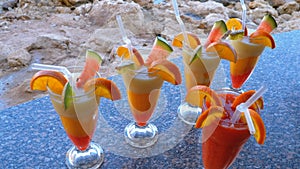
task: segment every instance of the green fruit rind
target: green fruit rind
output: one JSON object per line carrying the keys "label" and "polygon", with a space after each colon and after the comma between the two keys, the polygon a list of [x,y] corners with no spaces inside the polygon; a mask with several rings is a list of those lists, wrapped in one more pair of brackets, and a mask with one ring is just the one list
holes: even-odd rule
{"label": "green fruit rind", "polygon": [[65,86],[64,92],[63,93],[64,109],[66,110],[73,104],[73,100],[72,98],[74,94],[73,90],[69,82],[67,82]]}
{"label": "green fruit rind", "polygon": [[158,47],[167,51],[171,53],[172,51],[173,53],[173,49],[165,39],[159,36],[157,36],[154,43],[154,47]]}
{"label": "green fruit rind", "polygon": [[257,30],[263,30],[269,33],[271,33],[277,26],[277,24],[275,20],[272,16],[273,15],[267,14],[263,17],[263,18],[258,27]]}
{"label": "green fruit rind", "polygon": [[200,45],[195,49],[196,51],[196,52],[193,57],[189,63],[190,66],[195,60],[200,58],[202,54],[202,46]]}
{"label": "green fruit rind", "polygon": [[226,23],[222,20],[218,20],[220,21],[216,21],[213,26],[212,29],[209,34],[206,42],[204,46],[205,48],[210,44],[217,41],[222,38],[225,33],[227,32],[227,28]]}
{"label": "green fruit rind", "polygon": [[96,62],[100,64],[101,64],[103,60],[100,55],[96,52],[90,49],[89,48],[86,52],[86,58],[90,58],[95,59]]}
{"label": "green fruit rind", "polygon": [[116,67],[117,72],[120,74],[128,73],[128,71],[131,71],[136,69],[136,65],[132,62],[127,62],[129,63],[124,63],[121,65]]}

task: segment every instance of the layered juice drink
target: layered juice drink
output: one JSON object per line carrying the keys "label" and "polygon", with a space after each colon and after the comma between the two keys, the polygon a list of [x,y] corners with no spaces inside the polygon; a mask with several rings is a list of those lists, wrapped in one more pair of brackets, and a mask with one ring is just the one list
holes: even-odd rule
{"label": "layered juice drink", "polygon": [[153,73],[148,73],[148,68],[144,66],[137,70],[131,70],[126,73],[122,74],[125,85],[126,85],[128,100],[133,116],[138,126],[145,126],[152,115],[156,106],[156,104],[160,94],[160,87],[161,89],[163,83],[163,79],[158,76],[153,75]]}
{"label": "layered juice drink", "polygon": [[215,74],[217,68],[218,68],[220,61],[220,59],[217,53],[209,52],[202,52],[201,57],[198,58],[191,62],[192,58],[193,58],[191,55],[191,51],[187,50],[188,49],[183,48],[183,57],[184,69],[184,73],[186,84],[186,88],[187,90],[194,86],[199,85],[204,85],[209,86],[211,83]]}
{"label": "layered juice drink", "polygon": [[232,83],[232,87],[237,89],[241,88],[245,81],[249,78],[255,67],[259,58],[265,47],[264,45],[255,44],[249,42],[249,37],[245,37],[241,40],[231,40],[231,45],[235,48],[237,55],[237,59],[236,63],[230,62],[230,72]]}
{"label": "layered juice drink", "polygon": [[231,106],[234,100],[239,93],[234,92],[229,90],[224,90],[222,91],[218,91],[218,94],[224,105],[225,112],[225,116],[220,120],[216,120],[211,124],[203,128],[202,139],[202,159],[204,166],[204,168],[209,169],[224,169],[229,167],[233,163],[243,146],[251,136],[247,126],[248,125],[239,121],[233,125],[230,121],[230,119],[235,110]]}
{"label": "layered juice drink", "polygon": [[68,136],[74,144],[79,150],[83,150],[87,149],[93,136],[97,123],[98,112],[99,98],[97,99],[93,90],[81,95],[73,97],[73,104],[67,109],[65,109],[64,103],[62,99],[62,95],[55,94],[49,89],[48,89],[51,101],[56,111],[59,115],[63,126]]}

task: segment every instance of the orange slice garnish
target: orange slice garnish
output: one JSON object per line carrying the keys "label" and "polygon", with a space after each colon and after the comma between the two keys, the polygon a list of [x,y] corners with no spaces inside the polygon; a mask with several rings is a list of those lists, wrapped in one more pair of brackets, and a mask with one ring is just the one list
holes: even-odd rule
{"label": "orange slice garnish", "polygon": [[[123,57],[123,58],[128,60],[132,58],[130,58],[130,53],[128,47],[126,46],[120,46],[118,47],[116,52],[119,57]],[[133,48],[132,47],[133,56],[132,61],[139,66],[142,65],[144,65],[144,61],[142,56],[137,49]]]}
{"label": "orange slice garnish", "polygon": [[222,106],[222,103],[217,93],[212,90],[207,86],[203,85],[196,85],[188,90],[185,100],[188,103],[194,106],[202,107],[205,99],[205,102],[212,106]]}
{"label": "orange slice garnish", "polygon": [[164,80],[172,84],[176,85],[181,84],[182,80],[179,68],[173,63],[167,60],[156,60],[158,61],[153,61],[148,69],[148,72],[151,72],[158,76],[159,76]]}
{"label": "orange slice garnish", "polygon": [[258,44],[268,47],[271,47],[269,48],[274,49],[276,47],[275,42],[271,34],[268,33],[262,30],[258,30],[254,32],[250,35],[250,39],[249,40],[251,43]]}
{"label": "orange slice garnish", "polygon": [[[187,32],[187,35],[190,47],[193,49],[194,49],[201,44],[200,40],[196,34],[189,32]],[[183,33],[180,33],[176,35],[173,40],[172,43],[173,46],[181,48],[183,47],[184,37]]]}
{"label": "orange slice garnish", "polygon": [[[251,109],[249,109],[249,112],[254,125],[255,131],[254,137],[258,144],[264,144],[266,137],[266,131],[264,123],[260,115],[255,111]],[[241,115],[241,121],[246,122],[246,118],[243,112]]]}
{"label": "orange slice garnish", "polygon": [[121,94],[119,89],[118,88],[115,83],[110,80],[103,78],[95,78],[90,80],[85,83],[84,88],[85,91],[89,91],[90,89],[94,87],[95,89],[95,93],[97,96],[106,98],[115,101],[113,100],[118,100],[121,98]]}
{"label": "orange slice garnish", "polygon": [[232,62],[236,62],[237,58],[237,54],[235,50],[229,43],[222,41],[212,42],[206,49],[206,52],[217,52],[219,57],[223,59],[224,59],[228,60]]}
{"label": "orange slice garnish", "polygon": [[46,91],[48,86],[51,90],[51,91],[55,93],[60,95],[63,91],[65,85],[68,81],[64,75],[62,73],[54,71],[48,70],[42,70],[34,74],[31,80],[30,85],[31,90],[35,90]]}
{"label": "orange slice garnish", "polygon": [[224,110],[224,108],[219,106],[212,106],[207,109],[202,113],[199,116],[194,127],[197,128],[202,128],[208,126],[213,122],[222,118]]}
{"label": "orange slice garnish", "polygon": [[[238,18],[231,18],[227,20],[226,23],[227,29],[232,31],[234,32],[238,30],[242,30],[242,20]],[[245,30],[243,34],[245,36],[247,36],[248,32],[247,34],[247,28],[245,28]]]}
{"label": "orange slice garnish", "polygon": [[[236,97],[231,106],[231,107],[235,108],[240,104],[246,102],[255,92],[255,90],[250,90],[248,91],[247,91],[243,93]],[[264,102],[262,97],[260,97],[256,102],[249,107],[250,109],[257,110],[259,107],[259,109],[263,109],[264,107]]]}

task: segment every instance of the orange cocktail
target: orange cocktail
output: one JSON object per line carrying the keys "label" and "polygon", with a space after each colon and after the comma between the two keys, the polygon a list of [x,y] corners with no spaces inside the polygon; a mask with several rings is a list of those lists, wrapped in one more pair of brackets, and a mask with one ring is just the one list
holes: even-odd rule
{"label": "orange cocktail", "polygon": [[245,81],[249,78],[253,71],[258,61],[259,57],[264,50],[265,46],[263,45],[251,43],[249,41],[249,37],[245,37],[241,40],[231,40],[231,44],[235,49],[237,53],[237,59],[236,63],[230,62],[230,72],[232,83],[232,87],[237,89],[242,87]]}
{"label": "orange cocktail", "polygon": [[[54,94],[49,88],[48,90],[51,101],[56,111],[59,115],[63,126],[68,136],[75,146],[80,150],[86,150],[88,147],[93,136],[97,123],[98,112],[99,98],[97,99],[94,93],[94,90],[89,91],[87,94],[82,95],[73,97],[73,104],[70,108],[66,109],[64,107],[64,103],[62,99],[62,95]],[[85,114],[83,116],[79,114]]]}
{"label": "orange cocktail", "polygon": [[145,67],[140,68],[140,69],[123,74],[123,78],[126,85],[127,92],[129,105],[130,105],[131,111],[136,122],[138,126],[145,126],[152,115],[156,106],[156,104],[160,94],[160,89],[163,83],[163,79],[158,76],[153,75],[153,73],[148,73],[148,69]]}

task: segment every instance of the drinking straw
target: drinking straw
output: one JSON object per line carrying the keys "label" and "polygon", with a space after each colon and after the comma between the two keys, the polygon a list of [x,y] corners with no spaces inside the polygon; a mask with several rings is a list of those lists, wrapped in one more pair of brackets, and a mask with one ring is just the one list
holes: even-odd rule
{"label": "drinking straw", "polygon": [[125,31],[123,23],[120,15],[116,15],[116,19],[120,29],[122,36],[123,41],[125,42],[129,50],[130,58],[132,60],[133,49],[132,48],[132,44],[130,40],[127,36]]}
{"label": "drinking straw", "polygon": [[251,134],[255,134],[255,129],[248,109],[251,105],[255,103],[255,101],[261,97],[263,93],[268,89],[263,86],[255,92],[245,103],[242,103],[237,106],[235,111],[231,119],[232,124],[236,122],[240,117],[241,112],[244,112],[246,119],[247,123],[250,133]]}
{"label": "drinking straw", "polygon": [[184,24],[180,17],[178,6],[177,2],[176,0],[172,0],[174,10],[175,14],[175,16],[178,22],[183,33],[185,45],[186,44],[189,48],[190,46],[187,34],[185,28]]}
{"label": "drinking straw", "polygon": [[33,63],[31,66],[32,69],[39,70],[52,70],[61,72],[66,75],[66,76],[71,77],[71,73],[66,67],[60,66],[56,66],[43,64]]}
{"label": "drinking straw", "polygon": [[246,25],[246,6],[244,0],[240,0],[241,5],[242,9],[242,30],[245,30],[245,25],[246,27],[245,23]]}

